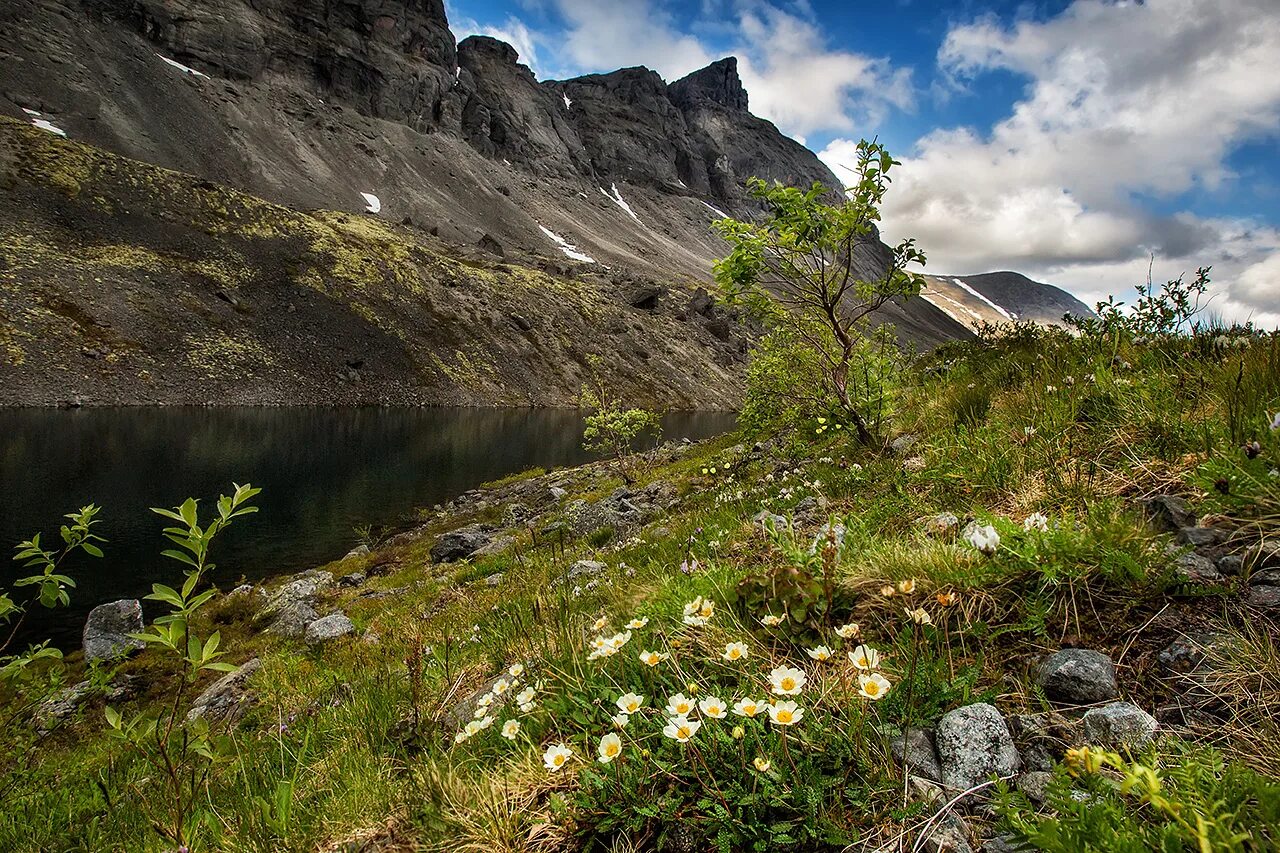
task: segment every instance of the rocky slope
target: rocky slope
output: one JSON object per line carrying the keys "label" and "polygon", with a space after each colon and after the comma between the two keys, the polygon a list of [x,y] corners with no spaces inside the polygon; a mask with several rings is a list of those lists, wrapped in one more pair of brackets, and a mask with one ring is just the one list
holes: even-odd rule
{"label": "rocky slope", "polygon": [[976,329],[984,323],[996,324],[1023,321],[1062,326],[1066,315],[1085,317],[1093,315],[1093,311],[1069,293],[1051,285],[1034,281],[1019,273],[1005,271],[960,277],[926,274],[926,286],[921,296],[953,319],[971,329]]}

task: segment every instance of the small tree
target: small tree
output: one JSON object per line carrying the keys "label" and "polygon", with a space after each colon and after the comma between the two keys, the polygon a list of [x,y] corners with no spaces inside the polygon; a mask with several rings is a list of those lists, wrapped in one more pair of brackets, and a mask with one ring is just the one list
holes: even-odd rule
{"label": "small tree", "polygon": [[658,413],[645,409],[625,406],[606,383],[601,370],[602,360],[599,355],[590,355],[587,360],[590,371],[590,381],[581,391],[580,406],[587,410],[582,444],[587,451],[611,454],[626,483],[634,482],[634,466],[632,462],[632,444],[638,437],[647,434],[657,437],[662,434]]}
{"label": "small tree", "polygon": [[[890,249],[886,264],[877,257],[876,245],[881,204],[890,183],[889,170],[897,164],[881,144],[864,140],[858,146],[856,181],[841,204],[824,202],[829,189],[816,183],[807,192],[754,178],[748,183],[751,194],[765,204],[765,215],[757,223],[723,219],[716,226],[731,247],[731,253],[715,265],[716,278],[731,299],[747,299],[778,323],[789,324],[792,334],[816,356],[821,365],[823,396],[831,399],[856,430],[860,442],[870,445],[874,440],[863,394],[858,393],[855,377],[869,375],[858,367],[867,350],[869,317],[891,299],[916,295],[923,285],[922,277],[906,268],[926,260],[911,238]],[[862,268],[884,267],[869,279],[862,276]],[[789,311],[774,311],[774,304]]]}

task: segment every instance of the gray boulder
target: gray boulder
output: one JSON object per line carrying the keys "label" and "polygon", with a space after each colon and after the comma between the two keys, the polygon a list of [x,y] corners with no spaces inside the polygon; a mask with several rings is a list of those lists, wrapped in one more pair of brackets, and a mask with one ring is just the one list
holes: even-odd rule
{"label": "gray boulder", "polygon": [[366,544],[360,544],[348,552],[343,559],[348,559],[366,556],[370,553],[370,547]]}
{"label": "gray boulder", "polygon": [[283,636],[297,638],[303,635],[307,626],[318,618],[316,606],[320,594],[334,583],[332,574],[322,571],[310,571],[297,576],[268,596],[267,601],[259,611],[255,621],[269,631]]}
{"label": "gray boulder", "polygon": [[590,560],[577,560],[570,568],[567,574],[567,580],[571,582],[576,582],[585,579],[589,579],[597,576],[605,572],[608,567],[606,563]]}
{"label": "gray boulder", "polygon": [[1114,702],[1098,708],[1090,709],[1083,717],[1083,729],[1086,740],[1093,745],[1139,751],[1144,750],[1152,744],[1157,727],[1157,719],[1129,702]]}
{"label": "gray boulder", "polygon": [[954,793],[971,788],[995,776],[1007,777],[1019,768],[1019,757],[1005,719],[994,706],[984,703],[977,703],[952,711],[943,717],[936,730],[935,739],[941,767],[943,784]]}
{"label": "gray boulder", "polygon": [[1223,532],[1216,528],[1195,526],[1197,527],[1186,527],[1178,529],[1177,538],[1182,543],[1196,547],[1211,546],[1220,543],[1223,538]]}
{"label": "gray boulder", "polygon": [[1268,614],[1280,613],[1280,586],[1251,586],[1246,600],[1249,606]]}
{"label": "gray boulder", "polygon": [[936,752],[934,732],[928,729],[910,728],[906,737],[898,736],[892,739],[890,745],[895,759],[900,763],[904,763],[914,775],[935,782],[942,782],[942,771]]}
{"label": "gray boulder", "polygon": [[1193,527],[1197,524],[1197,518],[1185,500],[1177,496],[1164,494],[1155,496],[1145,501],[1145,509],[1150,520],[1158,527],[1171,532],[1176,531],[1182,528]]}
{"label": "gray boulder", "polygon": [[211,725],[235,723],[258,700],[248,689],[249,679],[261,669],[261,661],[257,658],[253,658],[212,684],[197,697],[186,717],[188,724],[202,718]]}
{"label": "gray boulder", "polygon": [[355,627],[351,620],[343,613],[336,613],[315,620],[306,626],[304,633],[304,641],[310,645],[321,645],[354,633]]}
{"label": "gray boulder", "polygon": [[1041,663],[1037,671],[1037,682],[1051,701],[1066,704],[1094,704],[1119,697],[1114,664],[1108,656],[1092,650],[1071,648],[1058,651]]}
{"label": "gray boulder", "polygon": [[436,563],[457,562],[471,556],[490,542],[492,535],[477,526],[469,526],[443,534],[437,538],[430,551],[430,559]]}
{"label": "gray boulder", "polygon": [[1041,803],[1046,799],[1047,788],[1053,777],[1053,772],[1036,770],[1024,773],[1018,779],[1016,784],[1018,789],[1034,802]]}
{"label": "gray boulder", "polygon": [[145,642],[127,635],[143,631],[144,626],[142,608],[139,600],[129,599],[111,602],[97,606],[90,612],[83,629],[82,648],[87,662],[114,660],[128,655],[145,647]]}

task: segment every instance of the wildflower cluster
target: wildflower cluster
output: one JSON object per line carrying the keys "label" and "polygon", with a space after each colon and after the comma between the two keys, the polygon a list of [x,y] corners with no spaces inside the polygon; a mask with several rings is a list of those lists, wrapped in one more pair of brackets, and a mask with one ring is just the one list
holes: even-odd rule
{"label": "wildflower cluster", "polygon": [[[539,687],[531,684],[520,687],[525,671],[524,664],[516,663],[509,667],[505,674],[494,681],[488,691],[477,699],[473,719],[454,735],[454,744],[461,744],[493,726],[497,718],[495,713],[508,697],[514,697],[514,703],[520,715],[528,715],[535,710]],[[501,727],[501,736],[508,740],[517,740],[521,727],[521,721],[513,717],[505,721]]]}

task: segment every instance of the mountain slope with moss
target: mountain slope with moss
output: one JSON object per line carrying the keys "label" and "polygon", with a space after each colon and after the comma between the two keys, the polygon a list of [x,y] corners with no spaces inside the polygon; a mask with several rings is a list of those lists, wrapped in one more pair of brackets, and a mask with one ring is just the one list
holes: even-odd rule
{"label": "mountain slope with moss", "polygon": [[[214,597],[197,622],[202,637],[217,628],[227,663],[258,662],[235,692],[236,722],[213,722],[220,746],[183,818],[189,850],[610,850],[1270,850],[1279,845],[1280,547],[1280,337],[1241,330],[1210,330],[1152,341],[1021,327],[934,353],[907,372],[883,446],[861,447],[823,415],[799,413],[789,431],[662,448],[648,455],[629,484],[611,462],[508,478],[425,514],[418,529],[268,591],[242,590]],[[4,772],[0,846],[15,850],[164,850],[172,813],[156,772],[135,751],[105,736],[104,706],[131,717],[175,696],[162,657],[150,651],[90,674],[84,696],[41,735],[27,723],[32,707],[82,675],[77,659],[61,682],[37,673],[8,697],[7,754],[22,756]],[[285,636],[279,620],[288,601],[351,621],[337,639]],[[209,674],[177,696],[182,710],[218,676]]]}
{"label": "mountain slope with moss", "polygon": [[192,404],[335,404],[574,405],[593,353],[603,358],[602,370],[631,398],[659,408],[732,408],[741,397],[745,349],[753,331],[693,282],[658,282],[573,264],[449,247],[425,231],[371,217],[321,210],[301,212],[199,178],[134,161],[0,118],[0,188],[9,202],[0,213],[0,405],[188,403]]}

